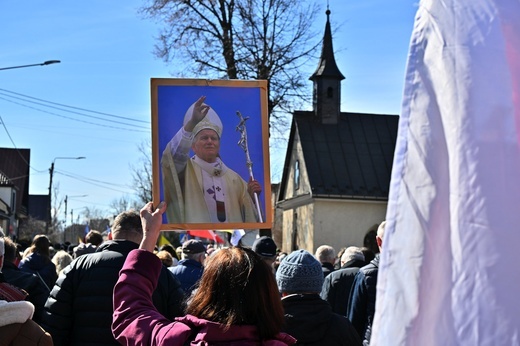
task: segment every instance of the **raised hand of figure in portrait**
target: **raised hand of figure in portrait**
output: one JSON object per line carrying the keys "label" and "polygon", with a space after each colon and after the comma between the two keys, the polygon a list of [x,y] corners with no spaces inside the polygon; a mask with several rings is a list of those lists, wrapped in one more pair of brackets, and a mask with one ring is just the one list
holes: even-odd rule
{"label": "raised hand of figure in portrait", "polygon": [[206,96],[201,96],[195,103],[193,109],[193,111],[190,119],[183,128],[190,133],[198,123],[206,116],[208,112],[211,107],[203,103],[205,102]]}

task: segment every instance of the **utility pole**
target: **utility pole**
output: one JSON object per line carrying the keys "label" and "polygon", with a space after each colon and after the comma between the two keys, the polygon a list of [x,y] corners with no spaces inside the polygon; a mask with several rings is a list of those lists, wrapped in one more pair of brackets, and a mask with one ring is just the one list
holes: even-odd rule
{"label": "utility pole", "polygon": [[87,157],[55,157],[53,161],[49,170],[50,175],[49,186],[49,191],[48,195],[49,197],[47,213],[46,232],[46,234],[48,234],[50,226],[52,222],[52,185],[54,170],[54,165],[56,160],[59,159],[68,159],[75,160],[84,159]]}
{"label": "utility pole", "polygon": [[[69,196],[70,198],[73,198],[86,197],[89,195],[80,195],[70,196],[66,195],[65,200],[64,198],[65,214],[64,212],[65,218],[65,223],[66,225],[67,213],[67,205]],[[73,223],[72,216],[71,217],[71,224]],[[71,211],[71,216],[72,214],[72,209]]]}
{"label": "utility pole", "polygon": [[49,188],[48,197],[47,215],[46,230],[46,234],[48,234],[49,228],[52,221],[52,214],[51,209],[52,211],[52,204],[51,206],[52,200],[52,184],[54,169],[54,165],[55,161],[54,159],[49,170],[50,176]]}

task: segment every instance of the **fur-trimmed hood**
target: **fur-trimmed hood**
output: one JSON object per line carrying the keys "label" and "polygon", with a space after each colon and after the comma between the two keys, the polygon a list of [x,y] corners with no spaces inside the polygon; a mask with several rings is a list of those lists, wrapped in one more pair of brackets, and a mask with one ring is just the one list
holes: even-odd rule
{"label": "fur-trimmed hood", "polygon": [[23,323],[32,318],[34,311],[34,305],[29,302],[25,301],[20,301],[8,302],[4,300],[0,300],[0,327],[9,325],[15,323]]}

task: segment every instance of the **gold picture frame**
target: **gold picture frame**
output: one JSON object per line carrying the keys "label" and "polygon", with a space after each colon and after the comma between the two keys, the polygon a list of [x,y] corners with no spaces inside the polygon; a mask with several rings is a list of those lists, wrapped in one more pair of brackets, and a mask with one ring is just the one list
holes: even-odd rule
{"label": "gold picture frame", "polygon": [[[270,177],[267,81],[183,79],[171,78],[151,78],[153,194],[153,204],[157,205],[162,201],[166,201],[170,208],[164,216],[162,230],[181,230],[204,229],[210,230],[255,229],[267,229],[272,227],[271,185]],[[219,156],[226,168],[226,176],[222,177],[225,200],[228,207],[225,211],[227,218],[222,222],[206,218],[206,213],[211,214],[210,202],[199,196],[208,185],[207,180],[203,184],[198,165],[192,163],[197,159],[190,148],[187,166],[195,169],[178,170],[169,144],[173,137],[184,125],[188,110],[201,96],[205,97],[204,103],[210,106],[218,115],[222,124],[222,133],[220,137],[220,151]],[[247,217],[249,210],[249,201],[243,196],[244,188],[243,183],[247,183],[252,175],[261,184],[262,192],[256,195],[248,194],[255,208],[255,218]],[[241,177],[243,182],[235,175],[233,179],[228,178],[233,171]]]}

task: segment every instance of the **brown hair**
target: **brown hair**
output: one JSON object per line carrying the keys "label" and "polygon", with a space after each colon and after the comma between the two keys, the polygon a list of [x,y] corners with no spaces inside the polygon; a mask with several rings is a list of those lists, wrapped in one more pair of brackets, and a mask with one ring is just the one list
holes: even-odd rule
{"label": "brown hair", "polygon": [[114,239],[120,236],[125,240],[127,235],[134,234],[142,236],[143,232],[142,228],[140,214],[133,210],[120,213],[115,219],[111,231]]}
{"label": "brown hair", "polygon": [[41,235],[36,235],[33,239],[30,249],[30,253],[38,253],[48,260],[49,263],[51,261],[50,256],[50,250],[49,248],[51,244],[49,239],[46,235],[40,234]]}
{"label": "brown hair", "polygon": [[17,257],[17,248],[16,243],[13,242],[9,237],[5,237],[4,240],[5,249],[4,258],[6,261],[14,263]]}
{"label": "brown hair", "polygon": [[101,233],[99,231],[95,230],[90,230],[85,237],[85,241],[86,243],[90,243],[96,247],[103,243],[103,237]]}
{"label": "brown hair", "polygon": [[198,288],[188,304],[187,313],[204,319],[222,324],[228,329],[232,325],[255,325],[261,340],[271,339],[280,332],[284,321],[284,312],[275,279],[271,268],[255,254],[252,250],[238,247],[231,247],[219,251],[207,259],[202,277]]}

